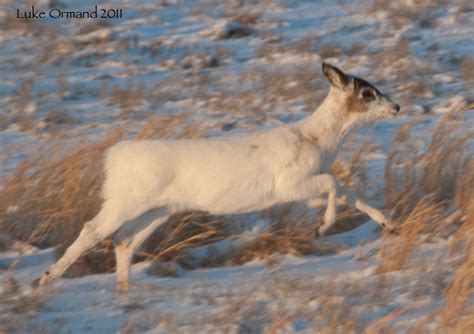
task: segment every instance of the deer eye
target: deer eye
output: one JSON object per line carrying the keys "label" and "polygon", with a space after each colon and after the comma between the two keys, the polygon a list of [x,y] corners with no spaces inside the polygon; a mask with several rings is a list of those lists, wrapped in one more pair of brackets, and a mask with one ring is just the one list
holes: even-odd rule
{"label": "deer eye", "polygon": [[371,90],[367,89],[362,92],[362,96],[364,100],[364,101],[369,102],[375,99],[375,95],[374,94]]}

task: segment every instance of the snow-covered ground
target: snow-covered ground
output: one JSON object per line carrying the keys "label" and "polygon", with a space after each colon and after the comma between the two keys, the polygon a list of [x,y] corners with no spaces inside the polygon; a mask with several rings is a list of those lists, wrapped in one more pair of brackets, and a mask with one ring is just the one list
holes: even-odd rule
{"label": "snow-covered ground", "polygon": [[[59,131],[66,132],[60,139],[73,145],[86,134],[91,143],[120,126],[132,137],[155,116],[166,115],[173,117],[171,136],[182,136],[184,130],[207,136],[236,135],[293,122],[306,116],[318,105],[328,88],[320,71],[321,61],[326,61],[373,82],[402,106],[402,115],[399,119],[383,121],[356,134],[358,139],[372,138],[380,148],[369,156],[368,175],[375,186],[366,193],[375,196],[383,186],[383,167],[395,132],[415,116],[424,115],[425,119],[418,127],[421,132],[445,113],[463,108],[474,100],[474,7],[470,1],[437,2],[433,1],[241,1],[176,1],[77,1],[73,3],[47,1],[23,2],[4,0],[0,5],[0,175],[8,175],[43,142]],[[457,260],[438,255],[436,263],[424,263],[417,268],[382,275],[376,271],[382,239],[375,223],[368,221],[355,229],[314,241],[332,245],[339,250],[330,254],[300,257],[292,255],[277,256],[272,262],[256,261],[243,265],[191,270],[176,269],[177,277],[161,277],[149,274],[150,263],[137,263],[133,269],[133,284],[130,292],[121,295],[114,291],[114,274],[103,274],[74,279],[61,279],[49,289],[31,291],[28,284],[54,260],[54,249],[30,249],[18,259],[19,252],[13,249],[0,253],[0,332],[138,332],[169,333],[173,332],[312,333],[324,328],[342,332],[359,332],[377,319],[389,322],[395,332],[409,329],[410,325],[429,316],[441,303],[442,285],[439,278]],[[27,2],[49,11],[48,2],[79,12],[98,6],[122,9],[124,18],[103,20],[53,19],[26,21],[15,18],[17,8],[28,8]],[[419,252],[431,260],[433,254],[446,254],[450,239],[422,245]],[[211,249],[225,249],[243,240],[225,240]],[[399,309],[404,310],[392,319],[384,319],[384,315]],[[472,129],[472,112],[466,116],[467,127]],[[372,197],[371,202],[382,205],[380,198]],[[434,330],[427,321],[425,330]]]}
{"label": "snow-covered ground", "polygon": [[[9,302],[2,305],[3,322],[8,323],[10,330],[31,331],[41,327],[44,331],[75,332],[115,332],[119,331],[163,333],[182,332],[260,332],[283,320],[279,329],[281,333],[292,332],[312,333],[320,327],[328,326],[327,322],[341,310],[359,321],[352,329],[358,331],[372,321],[400,307],[405,307],[409,317],[401,317],[392,325],[395,330],[408,329],[410,324],[429,313],[440,301],[441,288],[432,280],[440,263],[428,264],[422,268],[396,272],[385,277],[387,287],[379,286],[380,275],[376,274],[377,257],[373,255],[379,250],[380,244],[378,228],[374,222],[367,222],[354,230],[329,237],[322,241],[340,246],[343,250],[334,255],[299,257],[288,255],[279,257],[277,264],[269,265],[256,261],[237,267],[224,267],[202,270],[179,270],[177,277],[159,277],[147,274],[150,268],[150,263],[137,263],[133,269],[133,286],[128,293],[115,293],[115,279],[113,274],[94,275],[78,279],[62,279],[49,290],[29,291],[28,283],[51,263],[53,256],[51,249],[25,255],[10,274],[20,286],[21,295],[13,288],[6,292],[8,279],[4,279],[3,295]],[[425,245],[422,249],[428,256],[437,251],[445,252],[446,242],[435,245]],[[15,258],[15,254],[5,253],[0,256],[0,265],[7,267]],[[443,266],[449,266],[450,261],[444,261]]]}

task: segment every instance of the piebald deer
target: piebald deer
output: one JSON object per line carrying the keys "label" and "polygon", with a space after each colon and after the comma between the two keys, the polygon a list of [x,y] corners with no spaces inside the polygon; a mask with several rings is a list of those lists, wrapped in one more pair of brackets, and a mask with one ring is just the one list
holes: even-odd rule
{"label": "piebald deer", "polygon": [[85,224],[79,236],[60,259],[38,278],[34,285],[44,285],[59,277],[80,255],[114,233],[116,259],[117,289],[123,291],[128,289],[130,264],[134,253],[153,231],[172,214],[184,210],[198,210],[216,214],[244,213],[263,209],[275,204],[296,201],[306,201],[311,207],[324,195],[327,205],[322,226],[317,230],[322,236],[335,221],[337,203],[342,202],[365,213],[384,228],[394,228],[380,211],[356,197],[352,191],[342,185],[328,172],[344,140],[352,130],[378,120],[396,115],[401,108],[365,80],[344,73],[336,67],[323,63],[322,69],[331,86],[329,93],[316,111],[301,121],[281,127],[236,138],[214,138],[195,140],[165,140],[123,141],[110,148],[106,153],[105,164],[106,178],[102,189],[104,204],[97,216]]}

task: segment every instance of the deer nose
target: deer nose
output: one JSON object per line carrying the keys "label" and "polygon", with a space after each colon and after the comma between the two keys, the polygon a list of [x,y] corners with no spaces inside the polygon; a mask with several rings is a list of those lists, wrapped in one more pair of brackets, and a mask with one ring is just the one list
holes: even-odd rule
{"label": "deer nose", "polygon": [[396,109],[397,114],[400,110],[400,106],[398,104],[394,104],[393,108],[394,108],[395,111]]}

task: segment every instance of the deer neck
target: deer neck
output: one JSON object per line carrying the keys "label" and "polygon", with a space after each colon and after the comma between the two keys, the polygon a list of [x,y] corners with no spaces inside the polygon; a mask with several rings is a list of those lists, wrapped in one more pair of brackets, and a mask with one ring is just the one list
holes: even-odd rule
{"label": "deer neck", "polygon": [[357,126],[355,120],[350,115],[346,109],[345,98],[342,93],[332,88],[323,102],[313,114],[303,120],[299,125],[299,129],[304,137],[317,139],[318,146],[324,150],[329,151],[338,151],[347,137]]}

